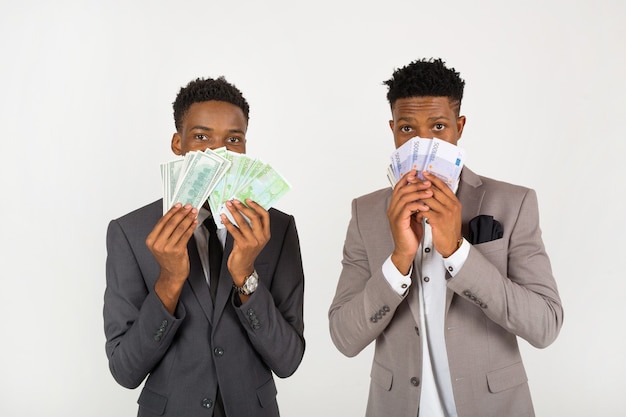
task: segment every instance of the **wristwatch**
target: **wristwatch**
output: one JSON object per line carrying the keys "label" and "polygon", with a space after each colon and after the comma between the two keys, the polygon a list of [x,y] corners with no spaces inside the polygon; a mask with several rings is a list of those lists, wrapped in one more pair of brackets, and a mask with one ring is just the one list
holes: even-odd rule
{"label": "wristwatch", "polygon": [[242,286],[240,287],[235,286],[235,288],[239,294],[246,295],[250,295],[257,289],[259,282],[258,275],[255,269],[251,275],[246,278]]}

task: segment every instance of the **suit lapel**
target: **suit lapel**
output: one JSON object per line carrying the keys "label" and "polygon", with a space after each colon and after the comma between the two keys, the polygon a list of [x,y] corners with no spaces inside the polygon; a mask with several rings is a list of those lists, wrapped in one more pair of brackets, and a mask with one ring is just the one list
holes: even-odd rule
{"label": "suit lapel", "polygon": [[467,238],[469,233],[468,224],[471,219],[479,214],[484,195],[485,194],[480,177],[466,167],[464,167],[461,176],[457,196],[462,205],[462,235]]}
{"label": "suit lapel", "polygon": [[233,287],[233,280],[228,270],[227,263],[228,257],[229,257],[233,247],[233,239],[231,235],[227,233],[221,268],[220,276],[216,298],[216,303],[213,314],[214,321],[217,322],[230,298]]}
{"label": "suit lapel", "polygon": [[193,235],[188,244],[188,250],[190,261],[190,274],[188,280],[188,282],[204,313],[211,324],[213,324],[213,305],[209,289],[198,253],[195,239]]}

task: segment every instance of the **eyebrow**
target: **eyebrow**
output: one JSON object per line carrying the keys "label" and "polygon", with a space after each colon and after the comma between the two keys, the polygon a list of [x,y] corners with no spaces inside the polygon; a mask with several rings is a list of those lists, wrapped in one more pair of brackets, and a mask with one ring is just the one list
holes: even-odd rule
{"label": "eyebrow", "polygon": [[441,116],[437,116],[429,117],[428,119],[429,121],[433,121],[442,119],[447,120],[452,120],[447,117],[447,116],[439,115]]}
{"label": "eyebrow", "polygon": [[[442,119],[447,120],[451,120],[451,119],[445,116],[441,115],[437,116],[433,116],[428,118],[427,120],[431,122],[434,121]],[[416,118],[412,117],[401,117],[397,120],[400,121],[404,121],[409,122],[416,121]]]}
{"label": "eyebrow", "polygon": [[[201,130],[210,132],[215,131],[213,130],[215,129],[204,126],[199,125],[191,127],[191,130]],[[228,132],[233,133],[244,133],[244,131],[240,129],[229,129]]]}

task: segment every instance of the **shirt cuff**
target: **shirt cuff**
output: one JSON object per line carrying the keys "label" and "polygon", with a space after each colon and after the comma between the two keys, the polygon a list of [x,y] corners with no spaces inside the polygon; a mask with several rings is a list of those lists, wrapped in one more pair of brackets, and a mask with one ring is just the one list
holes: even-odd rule
{"label": "shirt cuff", "polygon": [[471,245],[464,238],[461,245],[452,255],[447,258],[443,258],[445,267],[453,278],[463,266],[469,255],[470,247]]}
{"label": "shirt cuff", "polygon": [[412,271],[412,265],[407,276],[400,273],[391,260],[391,256],[389,256],[382,266],[382,271],[383,275],[387,281],[394,291],[396,291],[399,295],[403,296],[411,284],[411,280],[410,276]]}

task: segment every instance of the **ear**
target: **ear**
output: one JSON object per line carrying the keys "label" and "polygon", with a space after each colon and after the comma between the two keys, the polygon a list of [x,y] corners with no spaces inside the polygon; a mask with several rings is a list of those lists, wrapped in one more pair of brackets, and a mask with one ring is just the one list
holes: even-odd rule
{"label": "ear", "polygon": [[466,117],[464,116],[459,116],[457,119],[456,124],[457,122],[457,127],[459,138],[460,140],[466,121]]}
{"label": "ear", "polygon": [[393,120],[389,120],[389,125],[393,133],[394,126],[394,122]]}
{"label": "ear", "polygon": [[175,134],[174,132],[171,142],[171,148],[174,154],[179,155],[179,156],[183,154],[182,149],[182,139],[179,133],[177,131]]}

